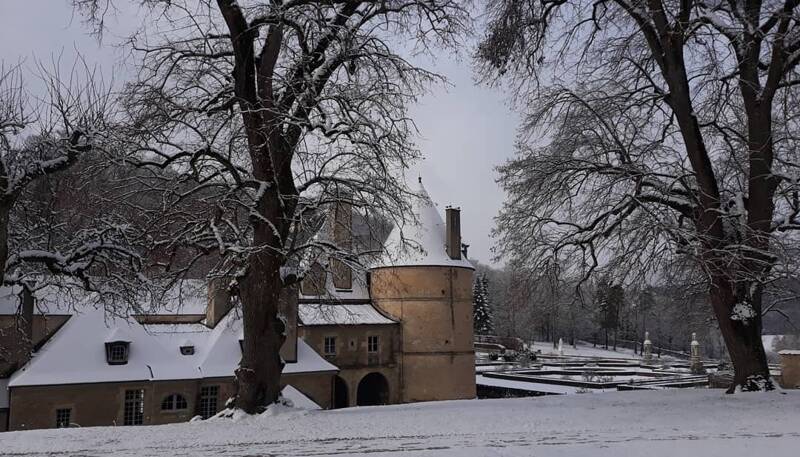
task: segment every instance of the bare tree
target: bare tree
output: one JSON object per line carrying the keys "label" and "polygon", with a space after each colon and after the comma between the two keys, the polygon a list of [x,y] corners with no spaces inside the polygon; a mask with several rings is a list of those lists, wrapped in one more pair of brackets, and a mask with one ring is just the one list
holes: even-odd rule
{"label": "bare tree", "polygon": [[[160,217],[171,236],[159,240],[165,273],[173,254],[192,252],[183,270],[205,255],[218,256],[212,275],[228,278],[225,282],[241,303],[244,329],[243,356],[236,374],[238,390],[234,405],[252,414],[278,399],[283,364],[278,351],[284,340],[284,324],[279,316],[280,303],[321,257],[334,259],[324,265],[343,264],[357,269],[363,259],[348,242],[312,235],[320,226],[321,209],[342,204],[361,212],[374,207],[392,218],[408,211],[407,190],[401,178],[404,168],[419,155],[412,144],[413,125],[406,115],[406,105],[438,77],[408,62],[399,51],[406,41],[423,50],[431,43],[453,45],[468,18],[455,0],[328,1],[151,1],[143,2],[152,12],[148,28],[130,39],[130,45],[141,59],[137,79],[128,85],[122,97],[129,120],[120,138],[138,166],[173,169],[179,177],[156,184],[164,191],[166,207],[177,208],[170,217]],[[202,217],[180,212],[180,206],[190,195],[210,207]],[[74,1],[98,25],[103,7],[96,1]]]}
{"label": "bare tree", "polygon": [[530,110],[518,157],[499,169],[509,197],[497,224],[504,253],[538,261],[565,260],[587,268],[575,272],[585,277],[600,266],[630,280],[657,280],[661,270],[677,262],[696,269],[707,284],[709,299],[736,371],[731,389],[757,390],[773,388],[760,335],[763,289],[776,280],[793,274],[794,244],[800,210],[797,182],[797,65],[800,60],[800,28],[797,1],[506,0],[489,5],[490,24],[477,54],[486,80],[501,76],[516,87]]}
{"label": "bare tree", "polygon": [[[125,274],[137,271],[142,267],[139,254],[131,245],[126,224],[112,213],[95,215],[90,223],[67,225],[58,208],[43,206],[39,204],[51,197],[54,190],[48,183],[60,173],[72,167],[86,154],[98,154],[105,142],[98,132],[103,131],[110,115],[109,91],[80,58],[68,74],[63,75],[57,64],[51,71],[39,66],[37,75],[43,83],[45,95],[33,96],[24,82],[22,66],[0,68],[0,261],[3,266],[3,285],[20,286],[32,291],[51,284],[60,283],[92,291],[108,290],[109,282],[120,282]],[[117,283],[119,289],[130,290]],[[129,276],[123,282],[130,285]]]}
{"label": "bare tree", "polygon": [[[143,289],[138,274],[142,266],[140,252],[134,247],[128,224],[113,211],[90,214],[86,210],[98,202],[90,198],[91,193],[77,185],[70,195],[81,203],[74,203],[56,184],[89,155],[101,156],[105,143],[101,134],[111,113],[108,93],[101,81],[79,58],[70,72],[63,74],[57,61],[51,70],[39,64],[36,71],[28,72],[20,65],[6,66],[0,63],[0,262],[3,266],[2,284],[20,297],[15,326],[0,330],[3,335],[0,356],[12,370],[28,360],[33,349],[32,332],[34,310],[42,294],[53,294],[52,288],[57,287],[59,299],[64,306],[74,306],[90,292],[97,302],[108,306],[109,311],[123,313]],[[24,78],[26,74],[39,79],[42,90],[34,91]],[[83,167],[76,182],[91,182],[89,168]],[[103,169],[106,161],[100,160],[97,169]]]}

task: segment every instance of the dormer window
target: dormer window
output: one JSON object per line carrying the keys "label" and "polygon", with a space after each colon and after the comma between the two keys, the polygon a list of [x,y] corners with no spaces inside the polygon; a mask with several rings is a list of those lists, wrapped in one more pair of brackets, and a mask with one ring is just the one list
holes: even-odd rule
{"label": "dormer window", "polygon": [[125,341],[106,342],[106,351],[107,361],[109,365],[121,365],[128,363],[129,348],[130,342]]}
{"label": "dormer window", "polygon": [[187,345],[189,346],[182,346],[180,347],[180,351],[182,355],[192,355],[196,352],[194,346]]}

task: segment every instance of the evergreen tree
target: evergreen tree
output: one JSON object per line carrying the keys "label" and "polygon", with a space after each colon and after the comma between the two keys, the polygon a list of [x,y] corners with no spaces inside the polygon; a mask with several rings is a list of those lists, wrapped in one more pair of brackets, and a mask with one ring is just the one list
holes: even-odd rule
{"label": "evergreen tree", "polygon": [[475,280],[473,288],[473,302],[474,332],[477,334],[488,335],[494,332],[492,321],[491,305],[488,294],[488,280],[485,274],[481,274]]}

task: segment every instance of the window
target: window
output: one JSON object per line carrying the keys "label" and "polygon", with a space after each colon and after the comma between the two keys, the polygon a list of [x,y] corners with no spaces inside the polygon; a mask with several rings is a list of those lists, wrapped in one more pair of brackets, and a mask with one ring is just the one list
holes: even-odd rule
{"label": "window", "polygon": [[123,422],[124,425],[139,425],[143,424],[144,412],[144,389],[137,389],[135,390],[125,390],[125,396]]}
{"label": "window", "polygon": [[194,346],[180,346],[180,351],[182,355],[192,355],[196,352]]}
{"label": "window", "polygon": [[324,344],[323,351],[324,355],[336,355],[336,337],[332,336],[325,336],[324,339]]}
{"label": "window", "polygon": [[205,386],[201,388],[199,407],[199,413],[203,419],[209,418],[217,413],[217,401],[219,390],[219,386]]}
{"label": "window", "polygon": [[70,426],[71,420],[71,409],[69,408],[56,409],[56,428],[66,428]]}
{"label": "window", "polygon": [[126,364],[128,360],[129,348],[129,343],[119,341],[117,342],[112,342],[106,343],[106,352],[108,365],[119,365]]}
{"label": "window", "polygon": [[186,398],[179,394],[171,394],[163,399],[161,406],[161,410],[163,411],[184,410],[188,408],[188,404]]}
{"label": "window", "polygon": [[379,349],[379,341],[378,336],[368,336],[367,347],[367,352],[370,353],[377,353]]}

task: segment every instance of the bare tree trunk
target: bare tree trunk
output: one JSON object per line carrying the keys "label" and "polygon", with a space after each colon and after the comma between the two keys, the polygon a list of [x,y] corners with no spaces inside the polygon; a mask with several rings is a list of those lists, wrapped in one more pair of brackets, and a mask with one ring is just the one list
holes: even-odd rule
{"label": "bare tree trunk", "polygon": [[32,291],[27,287],[23,286],[19,295],[20,299],[20,310],[16,317],[17,334],[20,341],[19,348],[19,353],[17,362],[20,367],[27,363],[31,358],[33,351],[33,333],[34,297]]}
{"label": "bare tree trunk", "polygon": [[[733,384],[728,388],[728,393],[733,393],[738,386],[744,391],[770,390],[774,387],[770,379],[769,370],[766,356],[761,339],[762,322],[760,312],[760,304],[762,293],[761,288],[753,288],[752,295],[748,298],[748,288],[743,285],[735,287],[724,277],[713,277],[712,281],[711,294],[711,303],[714,311],[730,357],[734,367],[734,375]],[[739,303],[747,304],[754,310],[753,315],[746,319],[734,315],[734,307]]]}
{"label": "bare tree trunk", "polygon": [[281,284],[279,260],[273,255],[259,253],[251,261],[247,276],[240,281],[239,295],[242,303],[244,332],[241,366],[236,372],[237,386],[236,406],[251,414],[261,412],[267,406],[275,402],[280,394],[280,378],[284,364],[281,359],[279,351],[285,339],[285,326],[278,316],[281,288],[275,286]]}

